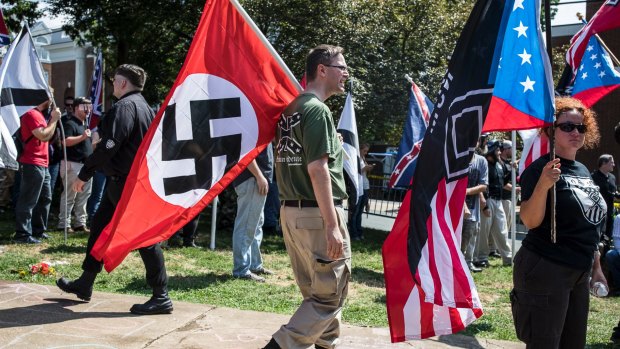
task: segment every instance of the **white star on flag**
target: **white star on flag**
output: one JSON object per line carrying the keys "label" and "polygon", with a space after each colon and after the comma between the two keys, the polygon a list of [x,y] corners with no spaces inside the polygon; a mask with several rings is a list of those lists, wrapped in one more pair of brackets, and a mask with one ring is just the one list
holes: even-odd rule
{"label": "white star on flag", "polygon": [[400,174],[400,170],[399,169],[395,169],[395,171],[394,171],[396,175]]}
{"label": "white star on flag", "polygon": [[604,71],[603,71],[601,71],[598,76],[602,78],[607,75],[606,74]]}
{"label": "white star on flag", "polygon": [[592,60],[593,60],[597,59],[598,55],[596,54],[592,54],[590,58]]}
{"label": "white star on flag", "polygon": [[409,154],[407,157],[408,161],[409,160],[413,159],[413,155]]}
{"label": "white star on flag", "polygon": [[586,50],[589,52],[593,50],[594,49],[592,45],[589,45]]}
{"label": "white star on flag", "polygon": [[517,55],[522,59],[521,65],[525,64],[526,62],[530,64],[530,65],[532,64],[530,59],[532,55],[527,53],[525,47],[523,50],[523,53]]}
{"label": "white star on flag", "polygon": [[598,62],[593,66],[597,69],[601,67],[601,64],[602,63]]}
{"label": "white star on flag", "polygon": [[586,72],[585,71],[582,75],[582,79],[584,79],[588,77],[588,73]]}
{"label": "white star on flag", "polygon": [[580,71],[584,69],[585,68],[584,64],[582,64],[579,69]]}
{"label": "white star on flag", "polygon": [[523,4],[523,2],[526,0],[516,0],[514,5],[513,10],[514,11],[518,8],[524,9]]}
{"label": "white star on flag", "polygon": [[527,76],[526,79],[526,81],[520,83],[524,88],[523,93],[524,93],[528,90],[534,91],[533,85],[537,82],[531,80],[529,76]]}
{"label": "white star on flag", "polygon": [[525,36],[527,39],[527,35],[526,32],[528,28],[529,27],[524,26],[522,22],[523,21],[520,21],[520,25],[517,27],[516,27],[512,29],[518,32],[518,37]]}

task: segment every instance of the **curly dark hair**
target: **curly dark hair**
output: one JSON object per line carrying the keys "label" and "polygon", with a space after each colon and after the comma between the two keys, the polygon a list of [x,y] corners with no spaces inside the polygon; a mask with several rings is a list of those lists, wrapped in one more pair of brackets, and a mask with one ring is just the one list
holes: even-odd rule
{"label": "curly dark hair", "polygon": [[[584,116],[583,124],[586,126],[586,131],[583,149],[592,149],[599,145],[600,135],[598,125],[596,118],[596,113],[592,110],[584,106],[580,100],[570,97],[556,97],[555,100],[556,107],[555,116],[555,121],[564,113],[570,111],[575,110]],[[542,128],[542,132],[549,136],[549,130],[550,126]]]}

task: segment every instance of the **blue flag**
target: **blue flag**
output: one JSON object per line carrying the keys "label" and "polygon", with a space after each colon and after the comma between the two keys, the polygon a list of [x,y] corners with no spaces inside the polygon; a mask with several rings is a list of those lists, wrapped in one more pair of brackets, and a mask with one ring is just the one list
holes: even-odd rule
{"label": "blue flag", "polygon": [[540,26],[540,0],[516,0],[507,2],[504,11],[504,21],[496,47],[495,56],[498,61],[492,68],[498,73],[491,75],[491,81],[495,83],[492,99],[482,132],[528,129],[541,127],[552,123],[555,109],[553,85],[550,62],[543,46],[542,33]]}
{"label": "blue flag", "polygon": [[408,187],[411,181],[421,147],[422,142],[434,105],[415,83],[412,83],[409,93],[409,106],[407,118],[405,122],[403,133],[400,144],[395,166],[388,185],[390,187]]}
{"label": "blue flag", "polygon": [[596,37],[592,36],[589,40],[588,44],[579,66],[575,79],[572,95],[582,101],[586,107],[590,107],[606,95],[620,86],[620,72],[615,70],[611,59],[609,55],[601,45]]}

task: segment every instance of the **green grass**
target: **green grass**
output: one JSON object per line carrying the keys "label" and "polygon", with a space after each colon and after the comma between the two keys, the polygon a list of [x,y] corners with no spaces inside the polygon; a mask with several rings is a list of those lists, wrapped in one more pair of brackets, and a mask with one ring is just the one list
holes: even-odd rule
{"label": "green grass", "polygon": [[[267,276],[267,283],[261,284],[232,278],[231,229],[224,229],[217,232],[216,250],[188,248],[167,249],[165,253],[171,297],[176,300],[250,310],[288,314],[293,314],[301,301],[301,296],[295,284],[282,238],[274,236],[265,236],[262,246],[264,266],[277,272],[274,276]],[[366,240],[353,243],[352,279],[343,316],[345,322],[360,326],[387,327],[381,248],[386,233],[368,229],[365,234]],[[54,285],[55,277],[38,276],[21,278],[15,271],[41,261],[67,262],[56,266],[58,276],[76,277],[80,275],[87,235],[83,234],[71,235],[65,245],[62,233],[53,231],[50,240],[38,246],[15,245],[10,242],[14,225],[10,213],[0,214],[0,243],[5,245],[0,255],[0,279]],[[517,341],[514,331],[508,296],[512,283],[512,268],[502,267],[500,260],[492,260],[492,266],[481,273],[473,274],[486,314],[467,328],[464,334],[478,337]],[[95,289],[99,291],[149,296],[150,290],[145,282],[143,264],[135,251],[111,274],[103,273],[97,278]],[[608,346],[611,329],[617,324],[620,311],[620,298],[600,299],[592,297],[587,340],[590,348],[603,348]],[[210,225],[204,218],[199,228],[199,245],[208,246]]]}

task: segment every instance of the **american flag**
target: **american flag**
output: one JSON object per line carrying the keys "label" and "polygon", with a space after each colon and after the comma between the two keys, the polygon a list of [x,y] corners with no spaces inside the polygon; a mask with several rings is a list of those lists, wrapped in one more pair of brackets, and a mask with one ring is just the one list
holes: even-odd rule
{"label": "american flag", "polygon": [[520,176],[527,167],[534,161],[540,157],[549,153],[550,149],[550,145],[548,137],[538,129],[531,129],[529,130],[522,130],[518,131],[520,137],[522,138],[524,146],[519,164],[518,172]]}
{"label": "american flag", "polygon": [[103,59],[102,52],[99,52],[95,65],[92,77],[92,80],[90,92],[90,97],[93,107],[92,116],[88,122],[90,128],[92,129],[96,128],[98,122],[102,115],[103,111],[103,107],[102,103],[103,99]]}
{"label": "american flag", "polygon": [[502,45],[497,47],[500,57],[492,100],[485,122],[483,132],[538,128],[551,124],[554,117],[554,95],[550,61],[543,45],[540,23],[540,0],[515,0],[511,7],[508,2],[506,10],[509,14]]}
{"label": "american flag", "polygon": [[3,14],[1,8],[0,11],[0,46],[10,45],[9,44],[10,42],[9,33],[5,23]]}
{"label": "american flag", "polygon": [[430,116],[434,105],[413,81],[410,90],[409,104],[408,113],[403,132],[400,144],[395,167],[388,183],[388,187],[406,187],[410,184],[414,171],[417,158],[421,148],[422,140],[429,122]]}
{"label": "american flag", "polygon": [[577,76],[579,67],[583,56],[587,51],[589,44],[590,37],[597,33],[599,33],[620,27],[620,11],[619,0],[607,0],[600,8],[591,19],[571,40],[571,45],[566,55],[566,61],[573,68],[573,73]]}
{"label": "american flag", "polygon": [[609,55],[599,42],[596,36],[591,36],[577,73],[572,91],[573,97],[580,99],[586,107],[590,107],[606,95],[620,86],[620,73],[614,67],[611,59]]}

